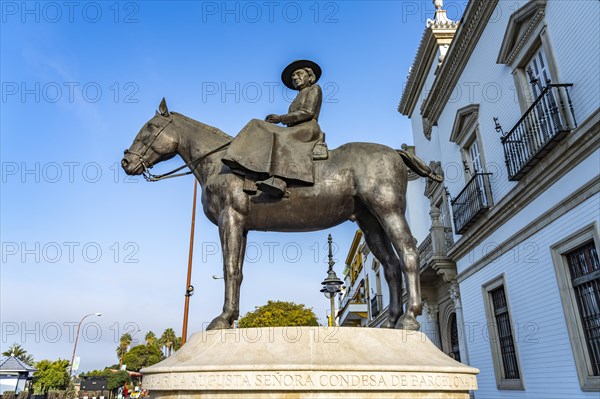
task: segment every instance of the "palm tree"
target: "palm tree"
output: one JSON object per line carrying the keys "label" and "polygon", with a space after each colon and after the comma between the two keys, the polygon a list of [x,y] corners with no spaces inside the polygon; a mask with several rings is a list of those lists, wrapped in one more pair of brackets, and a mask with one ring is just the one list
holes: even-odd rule
{"label": "palm tree", "polygon": [[151,346],[153,346],[157,344],[157,338],[154,332],[153,331],[149,331],[145,336],[146,345]]}
{"label": "palm tree", "polygon": [[117,355],[120,361],[119,365],[122,366],[122,359],[125,353],[127,353],[129,345],[130,345],[132,341],[132,336],[128,333],[126,333],[121,336],[119,345],[116,349]]}
{"label": "palm tree", "polygon": [[166,352],[166,357],[171,356],[172,352],[172,349],[176,342],[177,338],[176,334],[172,328],[168,328],[167,327],[161,336],[160,340],[160,344],[167,349]]}
{"label": "palm tree", "polygon": [[29,365],[33,365],[34,359],[32,355],[27,353],[27,351],[20,345],[14,342],[6,351],[2,352],[2,356],[14,356],[19,360]]}

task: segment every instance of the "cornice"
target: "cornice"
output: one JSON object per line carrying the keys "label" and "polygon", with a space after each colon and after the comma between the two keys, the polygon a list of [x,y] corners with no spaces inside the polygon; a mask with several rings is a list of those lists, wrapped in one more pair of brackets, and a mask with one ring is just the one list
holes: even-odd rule
{"label": "cornice", "polygon": [[397,111],[403,115],[410,116],[413,112],[436,54],[439,45],[449,45],[451,42],[458,27],[458,22],[451,21],[445,22],[429,21],[422,37],[414,60],[411,66]]}
{"label": "cornice", "polygon": [[421,114],[423,118],[428,120],[435,125],[455,86],[495,8],[499,0],[473,0],[468,3],[461,23],[450,46],[447,54],[438,74],[426,99],[421,106]]}
{"label": "cornice", "polygon": [[355,255],[358,248],[358,246],[363,235],[363,233],[361,230],[357,230],[354,237],[345,262],[346,266],[350,267],[354,258],[354,254]]}
{"label": "cornice", "polygon": [[[534,31],[537,26],[543,19],[545,15],[546,0],[536,0],[528,3],[513,13],[509,20],[497,60],[497,64],[505,64],[511,66],[517,56]],[[521,31],[520,26],[527,22],[527,27]]]}
{"label": "cornice", "polygon": [[479,108],[479,104],[471,104],[458,110],[456,114],[454,123],[451,135],[449,140],[455,143],[459,143],[463,141],[464,136],[470,129],[473,124],[477,122],[478,118]]}

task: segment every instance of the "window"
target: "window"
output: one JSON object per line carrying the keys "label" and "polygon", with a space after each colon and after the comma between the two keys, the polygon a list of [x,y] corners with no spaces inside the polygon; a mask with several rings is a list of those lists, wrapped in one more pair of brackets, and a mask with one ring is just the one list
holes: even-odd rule
{"label": "window", "polygon": [[[557,81],[557,72],[552,54],[550,39],[546,29],[545,13],[546,1],[530,1],[511,15],[505,33],[498,57],[497,63],[506,65],[512,68],[517,93],[523,114],[541,93],[541,87],[545,87],[548,80]],[[538,79],[539,84],[534,90],[530,84],[532,78]]]}
{"label": "window", "polygon": [[530,1],[511,15],[496,63],[511,67],[518,101],[522,116],[502,138],[509,180],[518,181],[525,175],[572,130],[577,126],[573,105],[569,93],[570,83],[561,82],[552,49],[551,42],[544,17],[546,5],[545,1]]}
{"label": "window", "polygon": [[478,118],[479,114],[479,104],[472,104],[458,110],[455,119],[451,135],[450,140],[458,145],[460,149],[463,163],[465,167],[465,179],[467,183],[476,173],[485,173],[486,169],[484,155],[482,152],[483,148],[480,135]]}
{"label": "window", "polygon": [[458,110],[455,119],[450,140],[459,145],[465,173],[465,185],[459,193],[451,201],[455,229],[457,234],[464,234],[493,204],[490,180],[490,174],[486,172],[485,160],[482,143],[479,131],[478,114],[479,104],[472,104]]}
{"label": "window", "polygon": [[362,254],[361,252],[357,252],[354,259],[353,260],[351,266],[351,284],[355,284],[354,283],[359,276],[360,273],[363,265]]}
{"label": "window", "polygon": [[514,336],[513,326],[510,315],[510,310],[505,287],[504,276],[500,277],[487,284],[483,287],[490,342],[496,380],[498,389],[524,389],[521,373],[521,369],[518,358],[517,346]]}
{"label": "window", "polygon": [[600,376],[600,263],[598,259],[598,254],[594,242],[592,241],[586,243],[582,246],[566,254],[572,285],[575,295],[580,318],[581,318],[587,347],[591,362],[591,374],[595,376]]}
{"label": "window", "polygon": [[525,69],[529,79],[529,84],[531,99],[531,103],[541,95],[542,88],[551,82],[550,73],[548,67],[548,63],[542,46],[534,54],[530,61],[526,64]]}
{"label": "window", "polygon": [[[446,195],[442,195],[438,201],[435,206],[439,209],[440,213],[440,222],[444,228],[445,250],[446,252],[454,243],[452,227],[450,214]],[[446,254],[445,251],[441,256]]]}
{"label": "window", "polygon": [[461,361],[460,355],[460,351],[458,331],[457,323],[456,319],[456,315],[457,314],[453,313],[450,318],[449,325],[449,333],[450,339],[451,351],[449,355],[455,360],[459,362]]}
{"label": "window", "polygon": [[593,224],[574,234],[552,247],[552,252],[556,273],[575,362],[581,387],[584,390],[600,391],[600,263],[598,253],[598,239],[597,226]]}
{"label": "window", "polygon": [[483,172],[483,167],[481,159],[478,141],[474,140],[467,148],[467,150],[470,166],[472,173]]}

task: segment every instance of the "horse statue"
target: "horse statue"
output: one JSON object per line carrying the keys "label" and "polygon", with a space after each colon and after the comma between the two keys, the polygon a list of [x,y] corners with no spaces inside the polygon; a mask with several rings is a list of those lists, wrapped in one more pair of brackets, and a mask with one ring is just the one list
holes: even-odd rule
{"label": "horse statue", "polygon": [[[264,193],[249,195],[243,191],[244,178],[221,162],[223,151],[234,138],[217,129],[178,113],[169,111],[164,98],[155,116],[143,125],[121,162],[122,167],[128,175],[143,175],[150,180],[155,180],[188,166],[202,188],[201,200],[204,212],[210,221],[218,226],[223,252],[225,295],[222,313],[212,320],[207,329],[230,329],[239,315],[240,290],[247,235],[250,230],[292,232],[315,231],[330,228],[348,220],[357,222],[371,251],[383,266],[390,296],[389,312],[384,327],[412,330],[419,330],[419,324],[416,318],[422,312],[418,251],[405,216],[407,180],[407,165],[419,175],[441,181],[424,163],[413,155],[409,156],[403,151],[372,143],[349,143],[329,152],[327,159],[315,161],[314,185],[288,186],[289,195],[283,198],[274,198]],[[158,163],[171,158],[178,154],[187,164],[158,178],[148,170]],[[404,312],[402,300],[402,273],[406,276],[407,306]]]}

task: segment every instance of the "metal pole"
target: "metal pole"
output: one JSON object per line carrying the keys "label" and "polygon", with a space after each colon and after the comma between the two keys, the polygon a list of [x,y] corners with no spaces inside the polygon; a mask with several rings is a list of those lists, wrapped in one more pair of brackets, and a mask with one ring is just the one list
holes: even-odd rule
{"label": "metal pole", "polygon": [[185,299],[183,320],[182,337],[182,346],[186,343],[187,335],[188,320],[189,306],[189,301],[191,294],[190,288],[191,282],[192,265],[193,255],[194,236],[195,226],[196,205],[197,199],[197,182],[194,177],[194,186],[193,203],[191,221],[190,243],[189,246],[188,269],[187,273],[186,290]]}
{"label": "metal pole", "polygon": [[336,294],[332,294],[331,298],[330,299],[331,312],[330,323],[330,327],[336,326],[335,325],[335,298]]}
{"label": "metal pole", "polygon": [[71,361],[69,367],[69,378],[73,377],[72,376],[72,369],[75,355],[78,342],[78,338],[80,330],[81,325],[84,319],[88,317],[89,316],[95,315],[93,312],[92,314],[88,314],[83,317],[80,321],[78,325],[75,343],[74,342],[74,347]]}

